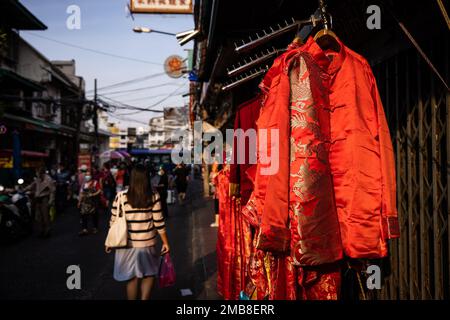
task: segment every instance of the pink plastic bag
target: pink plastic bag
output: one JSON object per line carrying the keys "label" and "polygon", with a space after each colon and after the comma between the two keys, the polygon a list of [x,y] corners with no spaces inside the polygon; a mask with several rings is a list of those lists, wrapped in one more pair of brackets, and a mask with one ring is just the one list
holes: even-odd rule
{"label": "pink plastic bag", "polygon": [[160,268],[159,277],[159,282],[158,284],[159,288],[163,288],[172,286],[175,284],[176,276],[174,266],[169,254],[165,254],[162,260]]}

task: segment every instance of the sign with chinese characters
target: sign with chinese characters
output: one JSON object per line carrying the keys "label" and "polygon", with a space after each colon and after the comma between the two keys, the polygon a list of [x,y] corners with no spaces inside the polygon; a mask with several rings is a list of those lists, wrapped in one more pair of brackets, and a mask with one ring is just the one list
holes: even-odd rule
{"label": "sign with chinese characters", "polygon": [[148,13],[171,14],[193,14],[193,0],[131,0],[130,9],[131,13]]}
{"label": "sign with chinese characters", "polygon": [[187,70],[186,69],[186,64],[182,57],[177,55],[172,55],[167,58],[164,63],[164,67],[165,71],[169,77],[174,78],[179,78],[183,75],[183,71]]}
{"label": "sign with chinese characters", "polygon": [[78,168],[79,168],[84,165],[86,166],[89,171],[91,168],[91,155],[89,154],[80,154],[78,157]]}
{"label": "sign with chinese characters", "polygon": [[13,160],[12,156],[0,156],[0,168],[8,169],[12,169],[13,167]]}

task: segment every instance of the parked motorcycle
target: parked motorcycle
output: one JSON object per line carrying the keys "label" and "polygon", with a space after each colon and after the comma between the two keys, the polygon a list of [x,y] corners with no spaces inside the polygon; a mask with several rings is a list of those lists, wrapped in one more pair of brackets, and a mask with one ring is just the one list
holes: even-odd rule
{"label": "parked motorcycle", "polygon": [[27,194],[21,189],[24,182],[23,179],[19,179],[14,189],[8,189],[0,185],[0,242],[7,243],[16,241],[32,233],[33,221],[31,213],[31,201]]}

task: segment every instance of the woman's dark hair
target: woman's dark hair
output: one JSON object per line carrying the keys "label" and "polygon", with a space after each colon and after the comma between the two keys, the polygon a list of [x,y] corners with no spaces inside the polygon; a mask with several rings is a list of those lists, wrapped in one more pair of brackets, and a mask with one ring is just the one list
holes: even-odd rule
{"label": "woman's dark hair", "polygon": [[127,192],[127,200],[130,205],[134,208],[146,208],[152,205],[152,190],[149,181],[148,173],[144,166],[139,164],[132,169],[131,174],[129,188]]}

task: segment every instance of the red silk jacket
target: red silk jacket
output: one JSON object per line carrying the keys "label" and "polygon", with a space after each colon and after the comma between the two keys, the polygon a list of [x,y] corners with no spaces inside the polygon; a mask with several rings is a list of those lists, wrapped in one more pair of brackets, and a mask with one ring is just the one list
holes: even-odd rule
{"label": "red silk jacket", "polygon": [[[260,225],[259,249],[275,252],[286,252],[289,247],[289,161],[290,117],[289,108],[290,86],[287,67],[289,59],[299,51],[308,53],[324,71],[322,75],[323,85],[320,96],[315,95],[314,99],[330,110],[330,140],[329,159],[333,181],[335,201],[344,253],[351,258],[379,258],[387,255],[387,239],[399,237],[396,203],[395,168],[392,144],[386,120],[374,77],[369,65],[364,58],[344,46],[339,40],[342,49],[336,54],[325,52],[310,38],[299,50],[291,49],[276,60],[264,79],[261,87],[267,91],[267,97],[257,123],[258,128],[279,128],[279,169],[276,174],[268,176],[261,175],[261,169],[268,165],[258,163],[254,175],[255,189],[244,211],[245,215],[253,225]],[[265,145],[260,151],[267,147],[270,155],[271,145]]]}

